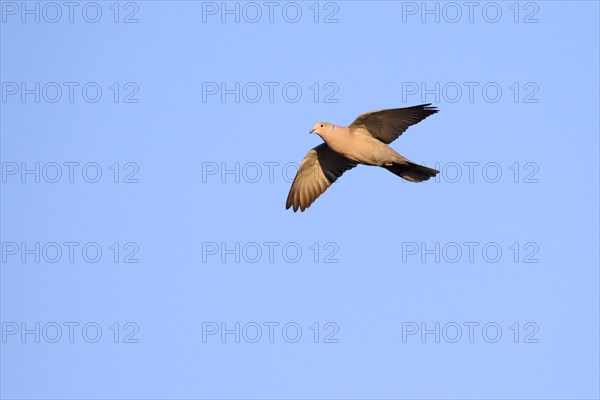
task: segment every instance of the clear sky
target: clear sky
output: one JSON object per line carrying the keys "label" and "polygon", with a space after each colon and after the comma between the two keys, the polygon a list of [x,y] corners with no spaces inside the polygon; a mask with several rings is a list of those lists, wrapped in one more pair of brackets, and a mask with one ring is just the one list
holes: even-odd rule
{"label": "clear sky", "polygon": [[[590,399],[599,397],[599,163],[599,7],[596,1],[478,2],[235,2],[165,1],[52,3],[1,1],[0,50],[1,96],[1,398],[499,398]],[[441,111],[411,128],[392,145],[402,156],[441,170],[437,178],[421,184],[408,183],[382,169],[361,166],[345,174],[303,214],[285,210],[285,200],[298,163],[321,139],[307,133],[317,120],[346,126],[361,112],[433,102]]]}

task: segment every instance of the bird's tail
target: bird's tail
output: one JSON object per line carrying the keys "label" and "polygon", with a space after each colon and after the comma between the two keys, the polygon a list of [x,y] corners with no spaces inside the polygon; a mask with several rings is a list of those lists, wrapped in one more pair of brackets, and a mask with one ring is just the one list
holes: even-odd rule
{"label": "bird's tail", "polygon": [[425,181],[433,177],[439,173],[437,170],[430,168],[408,161],[407,163],[395,163],[390,166],[383,166],[388,170],[393,173],[409,181],[414,182],[420,182]]}

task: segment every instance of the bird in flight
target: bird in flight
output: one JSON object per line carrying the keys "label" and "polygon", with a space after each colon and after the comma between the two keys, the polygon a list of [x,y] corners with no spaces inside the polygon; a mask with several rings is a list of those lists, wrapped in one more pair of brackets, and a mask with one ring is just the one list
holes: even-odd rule
{"label": "bird in flight", "polygon": [[300,165],[289,192],[286,203],[286,209],[293,207],[294,212],[307,209],[333,183],[345,172],[361,164],[381,167],[411,182],[421,182],[429,179],[439,173],[439,171],[415,163],[399,154],[388,145],[406,131],[408,127],[421,121],[439,110],[428,103],[417,106],[402,108],[373,111],[361,114],[348,126],[339,126],[324,122],[317,122],[309,133],[316,133],[325,141],[308,152]]}

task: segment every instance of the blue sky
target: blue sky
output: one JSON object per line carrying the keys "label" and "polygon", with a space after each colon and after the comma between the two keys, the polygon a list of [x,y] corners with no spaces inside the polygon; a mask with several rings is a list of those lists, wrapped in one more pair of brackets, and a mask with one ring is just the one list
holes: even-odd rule
{"label": "blue sky", "polygon": [[[0,395],[5,398],[516,398],[598,399],[599,353],[598,194],[599,10],[597,1],[464,2],[227,2],[166,1],[49,3],[2,1],[1,46],[1,320]],[[364,111],[408,106],[433,102],[441,111],[410,129],[391,146],[405,157],[441,170],[437,178],[421,184],[408,183],[382,169],[361,166],[345,174],[303,214],[285,210],[285,200],[296,169],[305,154],[321,140],[307,133],[317,120],[345,126]]]}

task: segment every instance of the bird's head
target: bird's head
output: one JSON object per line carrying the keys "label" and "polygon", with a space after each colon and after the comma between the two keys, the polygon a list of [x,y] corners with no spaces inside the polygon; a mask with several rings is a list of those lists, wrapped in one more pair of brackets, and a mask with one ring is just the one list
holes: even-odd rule
{"label": "bird's head", "polygon": [[308,133],[315,133],[324,139],[332,132],[335,126],[332,124],[324,122],[318,122],[313,125],[313,129]]}

